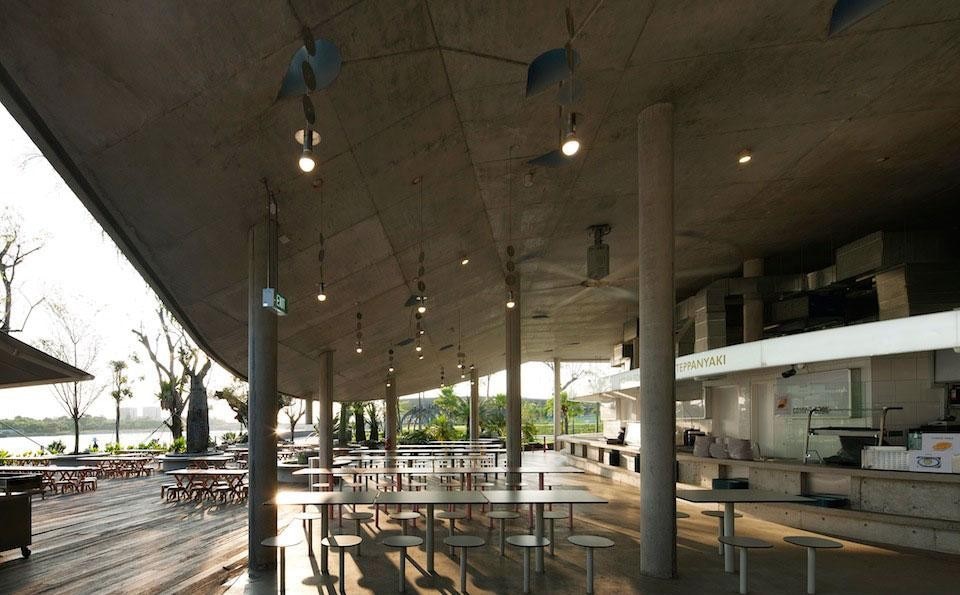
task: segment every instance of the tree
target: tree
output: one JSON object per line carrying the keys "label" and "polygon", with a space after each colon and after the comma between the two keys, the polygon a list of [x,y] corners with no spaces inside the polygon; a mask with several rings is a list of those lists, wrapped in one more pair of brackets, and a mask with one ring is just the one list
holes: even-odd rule
{"label": "tree", "polygon": [[233,383],[214,394],[215,397],[224,400],[234,413],[236,419],[244,429],[248,424],[248,390],[245,383],[235,379]]}
{"label": "tree", "polygon": [[[161,407],[170,414],[170,419],[164,422],[170,430],[175,441],[183,436],[182,413],[187,403],[183,396],[183,392],[190,370],[184,365],[184,361],[189,359],[188,353],[192,352],[196,356],[196,350],[190,346],[186,334],[162,305],[158,305],[156,311],[160,324],[160,332],[153,342],[143,329],[132,331],[146,351],[156,371],[159,387],[158,397]],[[139,359],[135,356],[133,360],[139,364]],[[161,345],[166,349],[161,353]]]}
{"label": "tree", "polygon": [[295,442],[295,426],[305,414],[305,408],[303,400],[287,396],[280,396],[280,403],[282,406],[282,411],[288,419],[290,427],[291,442]]}
{"label": "tree", "polygon": [[121,360],[112,360],[108,364],[112,374],[112,385],[113,389],[110,394],[115,401],[116,408],[115,429],[115,443],[119,445],[120,413],[120,407],[121,401],[132,397],[133,393],[129,387],[129,381],[126,374],[128,366],[126,362]]}
{"label": "tree", "polygon": [[186,452],[197,453],[204,452],[208,449],[210,438],[209,411],[207,395],[204,380],[211,367],[212,363],[209,359],[197,370],[201,354],[198,349],[184,349],[179,352],[180,361],[190,381],[190,390],[187,400]]}
{"label": "tree", "polygon": [[[53,334],[53,338],[42,341],[43,348],[56,357],[75,367],[86,371],[94,367],[97,361],[100,343],[99,337],[92,330],[95,318],[74,316],[61,304],[49,303],[48,308],[57,326]],[[89,381],[56,384],[52,387],[57,401],[73,422],[74,432],[74,454],[79,453],[79,422],[103,391],[105,386]]]}
{"label": "tree", "polygon": [[506,426],[506,395],[501,393],[489,398],[483,399],[480,404],[480,420],[481,432],[485,435],[495,435],[501,437],[505,436]]}
{"label": "tree", "polygon": [[[3,317],[0,321],[0,331],[7,333],[11,332],[13,309],[13,286],[18,266],[30,255],[42,248],[42,244],[37,240],[23,240],[19,215],[7,207],[0,215],[0,281],[3,287]],[[31,305],[18,330],[22,330],[34,309],[38,305],[45,300],[41,299]]]}
{"label": "tree", "polygon": [[445,416],[453,424],[466,423],[469,413],[469,404],[462,398],[456,395],[452,386],[446,386],[441,389],[440,394],[433,402],[441,414]]}
{"label": "tree", "polygon": [[[583,403],[567,399],[568,395],[565,391],[561,393],[561,402],[560,407],[562,418],[562,432],[565,434],[569,433],[568,427],[570,418],[575,419],[585,413],[584,407]],[[545,402],[544,409],[552,413],[554,400],[551,398]],[[574,423],[574,432],[575,430],[575,421]]]}
{"label": "tree", "polygon": [[354,421],[355,438],[356,442],[361,443],[366,441],[364,414],[364,404],[361,402],[354,402],[352,406],[355,422]]}
{"label": "tree", "polygon": [[367,417],[369,417],[370,423],[370,434],[369,439],[374,442],[378,442],[380,437],[379,435],[380,423],[379,416],[380,412],[376,402],[372,402],[367,403],[366,408]]}

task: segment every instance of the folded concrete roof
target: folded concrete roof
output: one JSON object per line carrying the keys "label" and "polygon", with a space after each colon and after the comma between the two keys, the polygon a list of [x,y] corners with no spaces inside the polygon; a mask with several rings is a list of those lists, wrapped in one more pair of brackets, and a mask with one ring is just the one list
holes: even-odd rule
{"label": "folded concrete roof", "polygon": [[60,360],[17,339],[4,332],[0,332],[0,388],[10,388],[92,380],[94,376]]}
{"label": "folded concrete roof", "polygon": [[[504,248],[513,242],[523,260],[523,359],[608,358],[627,318],[635,314],[637,229],[636,114],[649,103],[670,100],[676,113],[678,291],[685,293],[707,280],[736,271],[744,258],[768,255],[822,241],[844,241],[885,226],[928,225],[956,215],[960,166],[960,2],[893,2],[831,39],[826,34],[832,2],[604,2],[576,42],[586,94],[577,106],[584,149],[571,165],[557,169],[532,168],[515,159],[510,209],[506,156],[532,157],[553,149],[557,141],[556,107],[549,93],[524,100],[525,65],[541,52],[564,44],[563,8],[555,3],[502,3],[443,1],[277,3],[242,0],[229,3],[24,3],[0,12],[0,79],[3,101],[91,211],[204,348],[241,376],[246,369],[246,230],[264,215],[263,177],[280,193],[280,289],[290,300],[290,315],[280,319],[280,389],[300,397],[315,394],[318,352],[334,349],[337,399],[381,397],[388,349],[413,335],[412,309],[403,305],[415,290],[418,244],[416,176],[423,175],[427,295],[425,360],[417,361],[410,346],[396,348],[400,393],[437,386],[441,363],[454,375],[458,319],[462,315],[464,352],[485,373],[503,368]],[[304,124],[298,101],[276,101],[277,89],[305,25],[340,47],[345,63],[332,87],[315,95],[326,211],[321,222],[314,176],[299,174],[293,133]],[[583,288],[589,224],[610,223],[611,283],[618,288]],[[327,238],[327,303],[316,303],[320,229]],[[356,301],[364,313],[364,354],[353,354]],[[749,166],[738,167],[735,155],[746,146],[755,154]],[[589,12],[593,0],[572,3],[575,17]],[[461,250],[472,260],[460,268]]]}

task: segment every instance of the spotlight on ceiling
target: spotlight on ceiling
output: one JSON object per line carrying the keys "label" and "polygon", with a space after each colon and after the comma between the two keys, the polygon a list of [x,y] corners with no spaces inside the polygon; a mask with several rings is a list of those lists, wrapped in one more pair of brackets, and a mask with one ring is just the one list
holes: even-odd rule
{"label": "spotlight on ceiling", "polygon": [[469,257],[464,253],[465,254],[461,254],[460,261],[461,266],[466,266],[470,261]]}
{"label": "spotlight on ceiling", "polygon": [[749,163],[752,159],[752,155],[749,149],[742,149],[738,154],[738,164],[744,164]]}
{"label": "spotlight on ceiling", "polygon": [[424,359],[424,356],[421,352],[418,356],[419,361]]}
{"label": "spotlight on ceiling", "polygon": [[516,304],[512,291],[509,291],[506,303],[506,307],[509,309],[513,309],[516,305]]}
{"label": "spotlight on ceiling", "polygon": [[426,307],[425,303],[426,297],[422,296],[418,296],[417,301],[418,299],[417,313],[422,314],[426,313]]}
{"label": "spotlight on ceiling", "polygon": [[320,286],[317,296],[317,300],[320,302],[324,302],[327,300],[327,296],[325,293],[325,288],[323,283],[321,283]]}
{"label": "spotlight on ceiling", "polygon": [[316,167],[316,160],[313,152],[313,148],[320,143],[320,134],[309,128],[305,128],[296,132],[295,137],[296,141],[302,146],[302,152],[298,164],[302,172],[309,173],[313,171]]}

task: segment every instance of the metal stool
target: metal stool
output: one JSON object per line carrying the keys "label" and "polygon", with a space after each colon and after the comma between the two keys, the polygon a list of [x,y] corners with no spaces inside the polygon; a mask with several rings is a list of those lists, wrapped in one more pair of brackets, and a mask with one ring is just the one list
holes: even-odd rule
{"label": "metal stool", "polygon": [[460,594],[466,594],[466,577],[467,555],[467,549],[484,546],[486,542],[481,538],[476,536],[466,535],[446,537],[443,542],[452,548],[460,548]]}
{"label": "metal stool", "polygon": [[[343,518],[355,521],[356,525],[355,535],[361,536],[361,523],[373,519],[373,513],[367,512],[349,512],[344,513]],[[358,556],[362,556],[361,546],[359,544],[357,547]]]}
{"label": "metal stool", "polygon": [[771,544],[755,538],[736,536],[721,536],[717,539],[723,544],[739,548],[740,552],[740,575],[739,594],[744,595],[748,593],[747,579],[748,561],[747,553],[749,549],[767,549],[772,548]]}
{"label": "metal stool", "polygon": [[276,536],[265,539],[260,544],[266,547],[273,547],[279,549],[280,569],[280,593],[285,595],[285,549],[299,544],[302,540],[301,535],[285,530]]}
{"label": "metal stool", "polygon": [[615,545],[613,541],[605,537],[589,535],[574,535],[568,537],[568,541],[573,544],[586,549],[587,553],[586,571],[587,575],[586,594],[593,595],[594,563],[594,550],[597,549],[609,548]]}
{"label": "metal stool", "polygon": [[350,547],[359,546],[362,541],[361,537],[354,535],[331,535],[322,539],[321,544],[329,548],[337,548],[339,551],[339,571],[340,593],[345,593],[345,550]]}
{"label": "metal stool", "polygon": [[558,510],[556,511],[546,511],[542,514],[545,521],[549,521],[549,538],[551,542],[549,551],[551,556],[554,556],[555,530],[555,520],[567,518],[567,513]]}
{"label": "metal stool", "polygon": [[816,589],[815,585],[816,581],[816,549],[839,549],[843,547],[842,543],[822,538],[811,536],[788,536],[783,538],[785,542],[805,548],[807,552],[807,595],[815,595]]}
{"label": "metal stool", "polygon": [[400,556],[398,587],[399,592],[405,592],[405,571],[406,549],[409,547],[417,547],[422,545],[423,541],[420,537],[414,536],[390,536],[382,540],[383,544],[388,547],[400,548],[401,551]]}
{"label": "metal stool", "polygon": [[[449,520],[449,535],[450,537],[454,536],[456,531],[455,522],[458,519],[465,519],[467,515],[465,511],[452,510],[446,511],[443,510],[435,512],[434,516],[435,518],[443,520]],[[453,547],[449,550],[453,555]]]}
{"label": "metal stool", "polygon": [[[718,530],[718,537],[723,536],[724,532],[724,512],[715,510],[707,510],[700,513],[710,517],[718,518],[719,527]],[[718,550],[718,555],[723,556],[724,552],[723,544],[720,542]],[[738,513],[734,513],[734,518],[742,518],[742,514]]]}
{"label": "metal stool", "polygon": [[308,512],[304,511],[294,515],[294,519],[302,521],[307,532],[308,550],[308,556],[314,557],[313,546],[313,521],[322,519],[321,513],[317,512]]}
{"label": "metal stool", "polygon": [[551,543],[549,539],[545,538],[538,539],[535,535],[514,535],[505,539],[509,544],[523,549],[523,593],[529,593],[530,573],[530,552],[532,548],[548,547]]}
{"label": "metal stool", "polygon": [[685,519],[690,518],[690,514],[680,511],[676,511],[675,514],[675,518],[678,519]]}
{"label": "metal stool", "polygon": [[490,520],[490,526],[492,529],[493,519],[499,520],[499,543],[500,555],[504,557],[505,541],[505,522],[509,519],[517,519],[520,517],[520,513],[515,511],[502,511],[492,510],[486,514]]}
{"label": "metal stool", "polygon": [[402,535],[408,535],[407,526],[407,521],[414,521],[414,527],[417,519],[420,517],[419,513],[411,511],[399,511],[389,515],[391,519],[400,523],[402,528]]}

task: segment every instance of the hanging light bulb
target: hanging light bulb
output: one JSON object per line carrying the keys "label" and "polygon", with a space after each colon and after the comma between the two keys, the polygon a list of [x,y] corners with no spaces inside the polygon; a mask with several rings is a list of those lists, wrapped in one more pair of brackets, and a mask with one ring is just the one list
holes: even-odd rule
{"label": "hanging light bulb", "polygon": [[421,352],[418,356],[419,361],[424,359],[424,356]]}
{"label": "hanging light bulb", "polygon": [[387,371],[391,374],[395,372],[395,368],[393,363],[394,359],[394,351],[395,350],[391,349],[388,351],[389,357],[389,361]]}
{"label": "hanging light bulb", "polygon": [[327,298],[327,296],[325,293],[324,283],[322,282],[321,281],[319,290],[317,296],[317,300],[320,302],[325,302]]}
{"label": "hanging light bulb", "polygon": [[569,157],[577,154],[581,148],[581,144],[576,134],[576,113],[571,113],[567,121],[567,125],[562,139],[561,150],[563,154]]}
{"label": "hanging light bulb", "polygon": [[359,309],[356,315],[357,321],[356,344],[355,350],[357,354],[362,354],[363,350],[362,345],[362,315]]}
{"label": "hanging light bulb", "polygon": [[470,260],[466,253],[462,253],[460,257],[460,262],[461,266],[465,266],[469,264]]}
{"label": "hanging light bulb", "polygon": [[516,305],[512,290],[508,292],[508,297],[506,303],[506,307],[509,309],[513,309]]}
{"label": "hanging light bulb", "polygon": [[419,353],[422,352],[422,347],[418,342],[415,348],[415,351]]}
{"label": "hanging light bulb", "polygon": [[426,308],[425,303],[426,298],[422,296],[417,297],[418,301],[417,314],[423,314],[426,312]]}
{"label": "hanging light bulb", "polygon": [[298,162],[300,170],[305,173],[311,173],[316,167],[316,161],[313,149],[316,143],[320,138],[319,134],[308,127],[297,132],[295,137],[298,142],[302,144],[302,152]]}
{"label": "hanging light bulb", "polygon": [[362,348],[362,344],[358,341],[356,345],[356,346],[355,350],[357,354],[361,354],[363,350]]}

